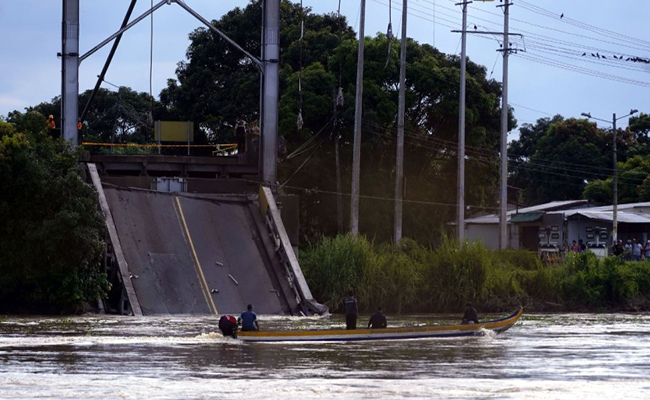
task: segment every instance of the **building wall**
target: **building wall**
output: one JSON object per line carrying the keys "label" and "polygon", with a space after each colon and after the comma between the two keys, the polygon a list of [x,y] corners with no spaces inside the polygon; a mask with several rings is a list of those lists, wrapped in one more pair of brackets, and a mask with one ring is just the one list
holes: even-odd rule
{"label": "building wall", "polygon": [[[465,232],[465,236],[469,242],[475,242],[479,241],[483,242],[486,247],[492,249],[499,249],[499,224],[466,224]],[[511,230],[512,226],[508,224],[508,231],[510,235],[510,247],[514,248],[518,248],[519,246],[518,236],[514,235],[516,228]]]}
{"label": "building wall", "polygon": [[[593,239],[587,239],[587,235],[586,228],[589,227],[594,228],[598,227],[601,228],[605,228],[611,232],[612,226],[611,222],[599,221],[592,220],[585,218],[578,219],[574,219],[567,221],[567,230],[568,236],[566,239],[569,245],[570,245],[572,241],[582,239],[584,243],[595,242],[595,238]],[[612,245],[611,244],[611,237],[607,242],[608,246]]]}

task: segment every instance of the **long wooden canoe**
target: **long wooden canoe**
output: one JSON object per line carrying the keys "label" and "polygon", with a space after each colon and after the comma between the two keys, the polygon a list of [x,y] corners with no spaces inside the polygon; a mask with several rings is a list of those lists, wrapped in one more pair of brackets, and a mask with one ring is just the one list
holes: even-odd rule
{"label": "long wooden canoe", "polygon": [[240,340],[248,342],[321,341],[357,341],[380,340],[395,340],[406,339],[480,336],[485,335],[486,331],[492,331],[496,333],[501,333],[507,330],[515,324],[523,313],[523,307],[519,307],[515,312],[505,318],[474,324],[438,326],[430,325],[426,326],[392,327],[380,329],[360,329],[352,330],[340,329],[318,330],[272,331],[251,331],[239,332],[237,336]]}

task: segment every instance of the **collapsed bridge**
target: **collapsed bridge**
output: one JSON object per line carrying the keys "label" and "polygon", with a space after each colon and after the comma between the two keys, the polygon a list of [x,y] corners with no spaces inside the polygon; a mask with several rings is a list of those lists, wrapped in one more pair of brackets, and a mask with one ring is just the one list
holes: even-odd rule
{"label": "collapsed bridge", "polygon": [[[89,176],[99,195],[100,206],[106,218],[109,239],[105,261],[105,270],[114,286],[104,304],[109,311],[125,314],[144,315],[177,314],[227,314],[240,313],[250,303],[261,314],[301,315],[326,312],[327,308],[314,300],[300,268],[273,193],[269,188],[261,186],[257,193],[230,194],[208,193],[191,193],[184,191],[161,191],[115,184],[108,182],[156,182],[156,178],[144,177],[128,180],[111,179],[106,173],[111,164],[88,162],[87,167]],[[182,178],[177,181],[188,185]]]}

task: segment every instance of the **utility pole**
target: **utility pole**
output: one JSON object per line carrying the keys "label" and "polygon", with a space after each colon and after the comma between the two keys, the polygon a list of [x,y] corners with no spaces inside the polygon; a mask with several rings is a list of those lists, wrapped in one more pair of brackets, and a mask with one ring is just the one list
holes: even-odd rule
{"label": "utility pole", "polygon": [[613,244],[616,244],[617,240],[617,206],[618,200],[617,189],[618,185],[617,172],[617,140],[616,113],[614,113],[612,123],[613,121],[613,166],[614,170],[613,183],[613,201],[612,232],[612,236]]}
{"label": "utility pole", "polygon": [[359,197],[360,175],[360,159],[361,137],[362,115],[363,80],[364,44],[365,12],[366,0],[361,0],[358,52],[356,87],[355,110],[354,142],[353,151],[353,164],[352,177],[351,200],[351,210],[350,231],[356,238],[359,230]]}
{"label": "utility pole", "polygon": [[404,175],[403,169],[404,162],[403,158],[404,148],[405,101],[406,48],[407,42],[407,0],[403,0],[402,23],[401,51],[400,54],[400,73],[398,115],[398,121],[397,144],[396,167],[395,197],[394,228],[394,240],[396,245],[401,240],[402,236],[403,189]]}
{"label": "utility pole", "polygon": [[504,8],[503,56],[503,73],[502,104],[501,127],[501,137],[500,188],[500,199],[499,222],[500,229],[499,242],[499,247],[501,250],[505,249],[509,246],[509,242],[507,222],[507,177],[508,173],[507,166],[507,144],[508,122],[508,59],[510,51],[509,42],[509,6],[513,4],[506,0],[505,4],[498,6]]}
{"label": "utility pole", "polygon": [[458,146],[458,176],[457,199],[457,230],[458,238],[461,243],[464,239],[465,209],[465,145],[466,111],[466,37],[467,15],[467,5],[472,3],[472,1],[464,1],[455,5],[462,5],[461,58],[460,93],[459,108],[459,123]]}
{"label": "utility pole", "polygon": [[77,123],[79,118],[78,109],[78,102],[79,82],[78,78],[79,66],[79,0],[63,0],[62,48],[61,59],[62,57],[62,88],[61,111],[61,121],[62,137],[68,142],[74,146],[79,145]]}
{"label": "utility pole", "polygon": [[341,235],[344,231],[343,224],[343,207],[342,190],[341,175],[340,160],[339,147],[340,125],[339,108],[342,108],[343,104],[343,97],[341,88],[339,87],[341,98],[334,89],[333,96],[334,103],[333,112],[333,122],[332,133],[334,140],[336,179],[336,188],[337,196],[336,194],[337,206],[337,233]]}
{"label": "utility pole", "polygon": [[[612,245],[616,244],[617,240],[617,227],[618,229],[617,218],[618,191],[617,154],[617,130],[616,121],[632,115],[639,111],[636,109],[631,109],[629,113],[621,117],[617,118],[615,112],[612,119],[613,131],[613,202],[612,225]],[[604,122],[609,122],[609,121],[591,116],[591,114],[582,112],[581,115],[588,118]]]}

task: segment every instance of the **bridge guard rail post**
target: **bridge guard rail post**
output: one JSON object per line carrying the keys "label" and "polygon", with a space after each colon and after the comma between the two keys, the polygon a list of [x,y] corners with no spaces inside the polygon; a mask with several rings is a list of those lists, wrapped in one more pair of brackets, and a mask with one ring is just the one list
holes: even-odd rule
{"label": "bridge guard rail post", "polygon": [[118,265],[123,286],[125,291],[134,316],[143,316],[142,310],[129,275],[128,266],[125,259],[111,212],[102,185],[101,180],[98,174],[95,163],[88,163],[87,165],[93,185],[98,193],[98,199],[100,207],[105,217],[106,224],[111,242],[114,250],[116,260]]}
{"label": "bridge guard rail post", "polygon": [[321,315],[327,314],[329,311],[327,306],[319,303],[314,299],[306,281],[294,252],[280,215],[272,190],[268,187],[260,185],[259,196],[259,200],[260,210],[267,226],[275,242],[276,252],[279,256],[284,266],[288,281],[296,296],[297,303],[301,305],[303,313],[307,314],[314,313]]}

